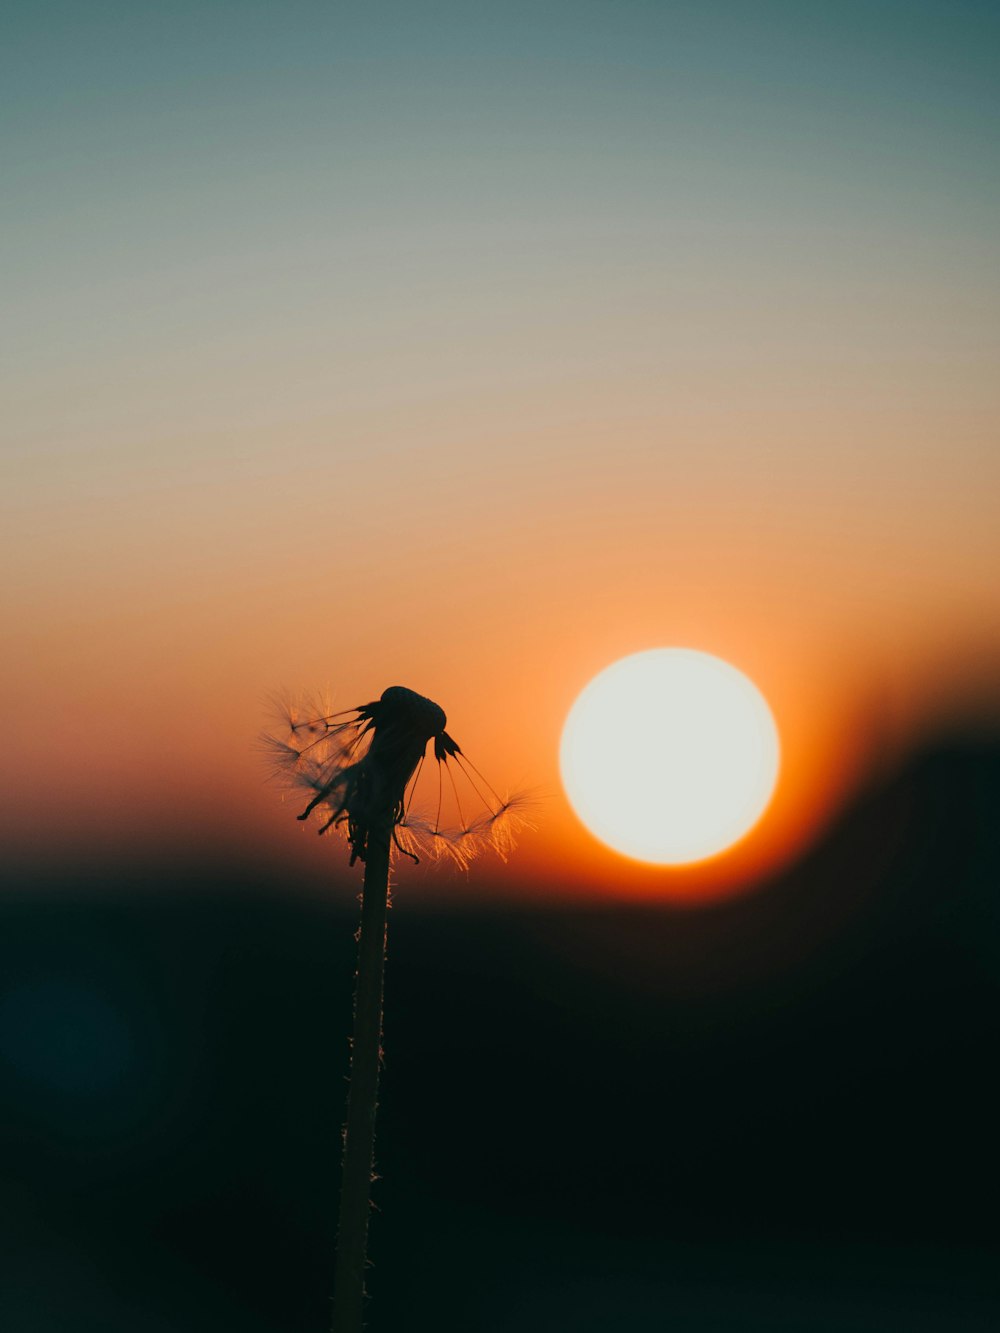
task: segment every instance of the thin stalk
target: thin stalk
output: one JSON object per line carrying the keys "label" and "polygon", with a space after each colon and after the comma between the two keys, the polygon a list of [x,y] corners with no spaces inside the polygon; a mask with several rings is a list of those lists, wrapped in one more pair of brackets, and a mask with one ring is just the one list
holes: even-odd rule
{"label": "thin stalk", "polygon": [[332,1333],[362,1333],[369,1219],[371,1210],[370,1191],[374,1159],[374,1141],[381,1047],[391,819],[374,821],[368,830],[356,983],[351,1068],[344,1146],[343,1170],[334,1283]]}

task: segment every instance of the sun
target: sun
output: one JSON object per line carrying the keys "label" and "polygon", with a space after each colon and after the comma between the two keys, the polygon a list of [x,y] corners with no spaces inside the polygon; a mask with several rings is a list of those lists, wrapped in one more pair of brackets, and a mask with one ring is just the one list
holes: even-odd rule
{"label": "sun", "polygon": [[580,820],[599,840],[628,857],[659,864],[676,865],[702,860],[730,847],[756,824],[769,803],[777,781],[780,753],[777,729],[770,708],[758,688],[740,670],[714,655],[687,648],[665,648],[638,653],[618,660],[594,677],[574,702],[565,722],[560,745],[560,772],[569,801]]}

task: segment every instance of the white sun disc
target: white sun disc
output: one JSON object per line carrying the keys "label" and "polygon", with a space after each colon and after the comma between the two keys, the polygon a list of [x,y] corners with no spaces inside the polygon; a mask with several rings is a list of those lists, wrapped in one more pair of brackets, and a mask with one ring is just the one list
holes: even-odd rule
{"label": "white sun disc", "polygon": [[683,864],[713,855],[736,843],[758,820],[770,801],[777,779],[780,747],[774,718],[761,692],[742,672],[716,656],[686,648],[667,648],[642,652],[620,659],[594,677],[574,702],[565,723],[560,746],[561,777],[570,803],[583,824],[601,841],[629,857],[661,864]]}

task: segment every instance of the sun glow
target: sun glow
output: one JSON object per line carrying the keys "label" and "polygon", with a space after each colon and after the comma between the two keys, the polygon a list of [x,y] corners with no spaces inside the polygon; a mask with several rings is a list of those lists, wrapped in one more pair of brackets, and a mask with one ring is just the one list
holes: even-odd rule
{"label": "sun glow", "polygon": [[667,648],[638,653],[615,662],[591,680],[573,704],[563,730],[560,751],[561,779],[576,815],[597,838],[620,853],[647,862],[677,865],[702,860],[733,846],[757,823],[770,801],[777,781],[780,749],[776,725],[764,696],[742,672],[716,656],[686,648]]}

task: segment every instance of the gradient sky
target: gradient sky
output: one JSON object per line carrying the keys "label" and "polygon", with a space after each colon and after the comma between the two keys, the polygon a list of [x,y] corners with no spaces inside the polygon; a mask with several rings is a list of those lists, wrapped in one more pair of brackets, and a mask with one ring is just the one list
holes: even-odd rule
{"label": "gradient sky", "polygon": [[[1000,461],[997,384],[1000,13],[992,3],[789,3],[317,4],[12,4],[5,25],[3,465],[5,839],[21,861],[97,865],[110,857],[212,850],[284,858],[293,872],[342,860],[291,820],[252,750],[269,689],[329,686],[344,707],[400,682],[438,699],[454,735],[493,783],[547,788],[540,826],[498,884],[679,895],[740,883],[792,854],[855,785],[935,724],[996,714],[1000,629]],[[562,718],[594,673],[625,653],[675,643],[719,653],[750,674],[771,701],[782,735],[785,765],[772,812],[739,850],[697,873],[642,870],[605,850],[578,827],[559,790],[556,755]]]}

